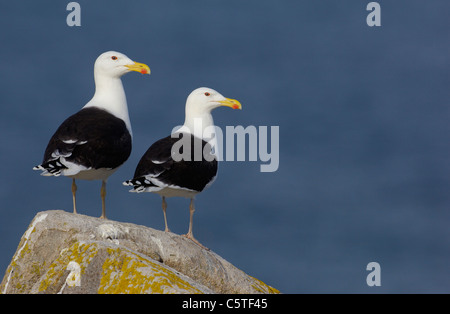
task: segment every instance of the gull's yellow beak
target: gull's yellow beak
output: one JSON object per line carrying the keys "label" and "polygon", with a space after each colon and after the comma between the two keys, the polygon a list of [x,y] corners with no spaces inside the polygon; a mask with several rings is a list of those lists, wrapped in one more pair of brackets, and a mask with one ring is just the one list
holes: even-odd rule
{"label": "gull's yellow beak", "polygon": [[142,63],[134,62],[134,64],[130,65],[125,65],[130,71],[134,71],[139,72],[143,74],[150,74],[150,69],[147,65]]}
{"label": "gull's yellow beak", "polygon": [[233,109],[242,109],[242,106],[240,102],[234,99],[227,98],[224,100],[218,102],[223,106],[227,106],[232,108]]}

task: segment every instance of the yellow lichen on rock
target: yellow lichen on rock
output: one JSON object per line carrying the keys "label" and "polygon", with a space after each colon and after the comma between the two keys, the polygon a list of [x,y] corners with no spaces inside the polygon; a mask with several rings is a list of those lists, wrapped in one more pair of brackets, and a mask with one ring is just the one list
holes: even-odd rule
{"label": "yellow lichen on rock", "polygon": [[[98,284],[87,288],[91,293],[114,294],[171,293],[203,293],[182,279],[178,274],[159,263],[129,250],[111,244],[111,247],[95,242],[86,243],[82,242],[76,242],[67,249],[62,250],[58,258],[49,266],[47,271],[40,281],[38,292],[43,293],[66,293],[71,289],[78,289],[69,284],[67,270],[69,263],[76,263],[80,269],[79,289],[86,289],[88,279],[95,282],[95,278],[89,278],[85,271],[89,268],[93,269],[92,273],[100,274]],[[90,265],[94,259],[104,262],[102,264]],[[101,270],[94,270],[101,266]]]}
{"label": "yellow lichen on rock", "polygon": [[276,289],[266,284],[260,280],[251,276],[249,276],[253,281],[254,279],[254,283],[252,286],[255,290],[261,293],[266,294],[278,294],[281,292]]}
{"label": "yellow lichen on rock", "polygon": [[152,293],[203,293],[184,280],[180,278],[179,274],[176,274],[160,264],[156,262],[124,249],[120,248],[112,249],[108,249],[109,257],[105,260],[98,293],[118,293],[129,294]]}
{"label": "yellow lichen on rock", "polygon": [[98,251],[96,243],[87,243],[75,242],[72,246],[67,249],[62,250],[59,257],[50,265],[47,272],[41,281],[39,287],[39,292],[49,292],[48,289],[52,290],[51,292],[55,292],[55,289],[57,285],[61,286],[61,278],[65,273],[65,271],[70,262],[75,262],[80,265],[81,270],[80,275],[84,274],[85,269]]}

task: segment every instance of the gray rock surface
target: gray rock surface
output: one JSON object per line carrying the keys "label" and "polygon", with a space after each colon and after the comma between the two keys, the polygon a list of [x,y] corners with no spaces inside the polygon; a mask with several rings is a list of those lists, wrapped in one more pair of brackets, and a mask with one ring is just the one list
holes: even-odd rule
{"label": "gray rock surface", "polygon": [[190,240],[178,235],[138,225],[107,220],[55,210],[38,213],[22,237],[16,252],[6,272],[0,287],[0,293],[188,293],[279,293],[279,291],[246,274],[213,252],[202,249]]}

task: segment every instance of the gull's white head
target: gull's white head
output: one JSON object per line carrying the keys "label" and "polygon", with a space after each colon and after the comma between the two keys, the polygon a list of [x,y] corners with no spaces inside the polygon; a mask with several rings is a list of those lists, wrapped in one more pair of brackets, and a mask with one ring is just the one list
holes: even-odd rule
{"label": "gull's white head", "polygon": [[125,74],[131,71],[135,71],[144,74],[150,74],[150,69],[146,64],[135,62],[130,59],[124,54],[114,51],[109,51],[100,55],[95,62],[94,69],[94,77],[96,89],[93,97],[83,108],[96,107],[104,109],[121,119],[125,122],[130,133],[132,134],[125,93],[120,77]]}
{"label": "gull's white head", "polygon": [[200,116],[204,114],[208,114],[214,109],[222,106],[226,106],[235,109],[242,109],[240,102],[234,99],[227,98],[222,95],[218,92],[210,88],[202,87],[194,90],[188,97],[186,103],[186,115],[195,116]]}
{"label": "gull's white head", "polygon": [[133,61],[125,55],[121,53],[114,51],[109,51],[100,55],[97,59],[94,66],[94,74],[99,75],[119,78],[123,75],[131,71],[135,71],[144,74],[150,74],[150,69],[146,64],[140,63]]}
{"label": "gull's white head", "polygon": [[187,97],[185,111],[185,121],[183,126],[175,131],[173,132],[188,132],[199,138],[205,138],[205,130],[211,127],[215,127],[211,113],[213,109],[223,106],[226,106],[235,109],[242,109],[240,102],[234,99],[226,98],[218,92],[212,89],[204,87],[196,89]]}

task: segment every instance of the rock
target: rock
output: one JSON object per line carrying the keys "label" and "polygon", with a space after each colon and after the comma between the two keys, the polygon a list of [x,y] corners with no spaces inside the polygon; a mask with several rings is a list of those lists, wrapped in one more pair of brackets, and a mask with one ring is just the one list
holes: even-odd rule
{"label": "rock", "polygon": [[129,223],[123,223],[55,210],[38,213],[23,236],[2,281],[0,288],[0,293],[161,293],[279,293],[279,291],[246,274],[213,252],[202,249],[190,240],[175,234]]}

